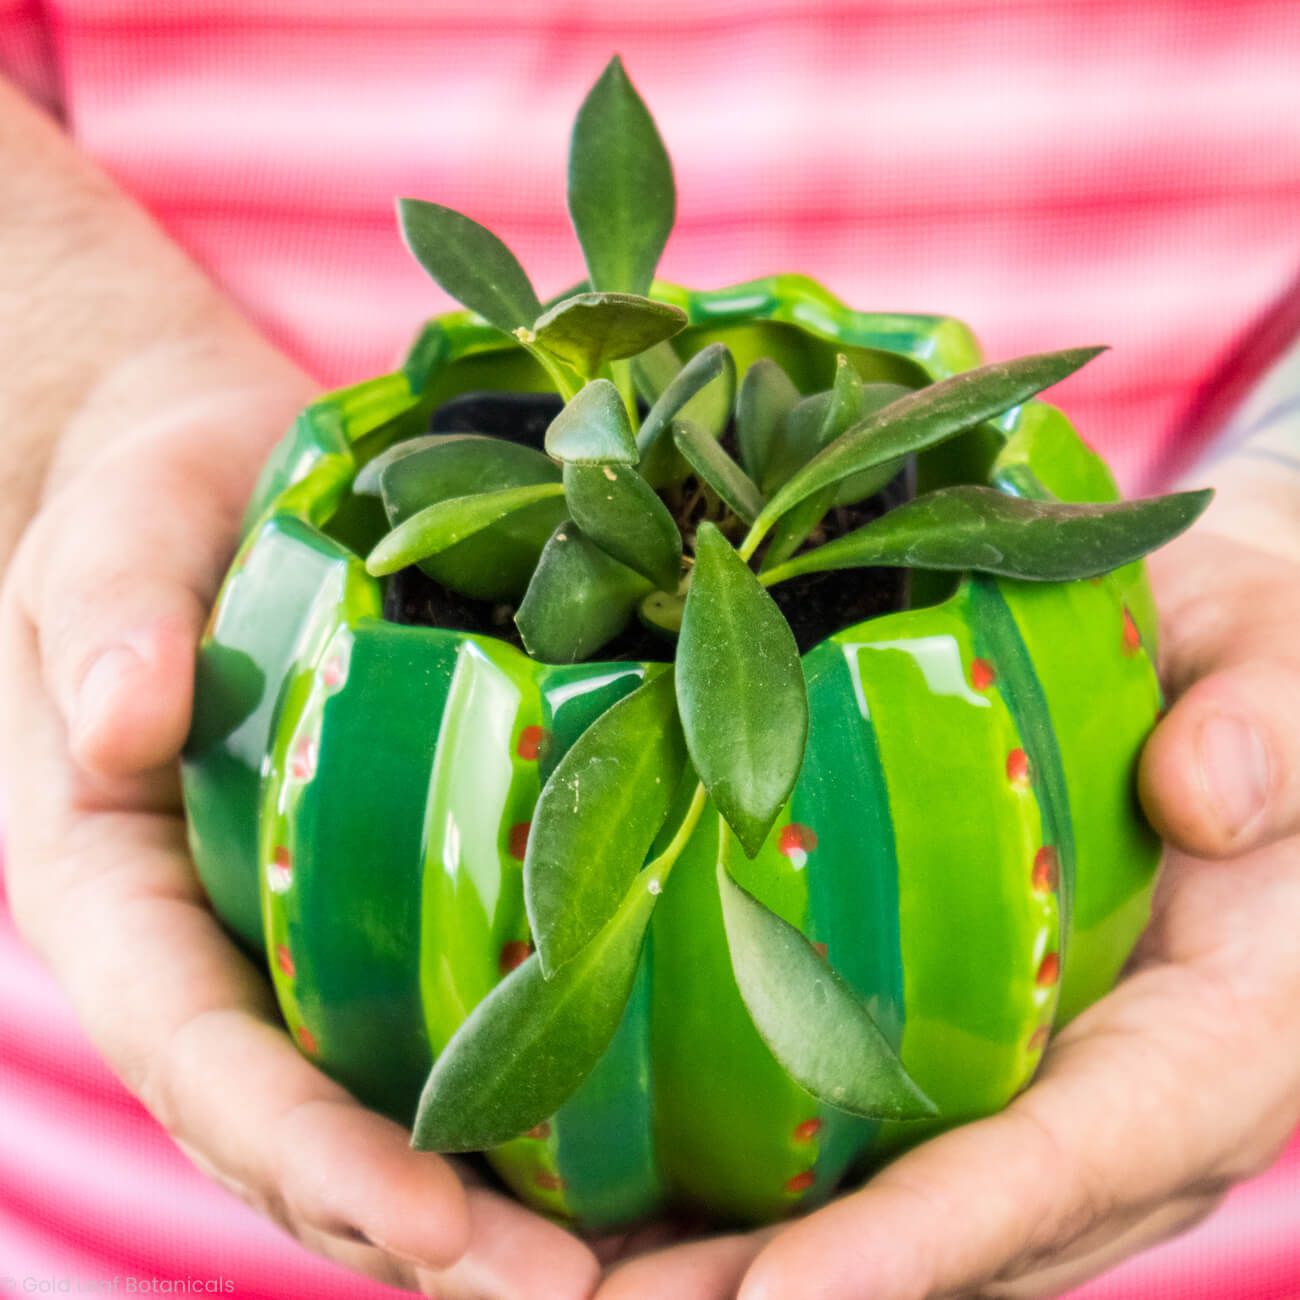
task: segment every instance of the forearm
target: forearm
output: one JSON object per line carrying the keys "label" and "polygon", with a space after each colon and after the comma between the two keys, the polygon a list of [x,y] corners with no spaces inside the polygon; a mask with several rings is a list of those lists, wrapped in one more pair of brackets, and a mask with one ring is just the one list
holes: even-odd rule
{"label": "forearm", "polygon": [[0,173],[6,176],[6,201],[0,209],[0,482],[0,573],[44,495],[106,444],[142,427],[198,404],[214,420],[228,427],[235,479],[251,479],[267,443],[312,387],[311,381],[257,332],[146,214],[80,153],[53,122],[0,79]]}

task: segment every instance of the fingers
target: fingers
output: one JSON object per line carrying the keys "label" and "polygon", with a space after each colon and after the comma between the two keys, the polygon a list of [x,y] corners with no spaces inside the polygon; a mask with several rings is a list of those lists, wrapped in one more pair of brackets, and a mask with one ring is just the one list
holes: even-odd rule
{"label": "fingers", "polygon": [[1191,537],[1151,566],[1161,601],[1166,651],[1161,671],[1174,702],[1145,747],[1138,774],[1143,807],[1158,832],[1178,849],[1202,858],[1232,857],[1300,831],[1300,580],[1300,567],[1227,539]]}
{"label": "fingers", "polygon": [[74,759],[91,772],[114,776],[145,771],[171,760],[180,749],[189,723],[195,644],[229,558],[254,466],[231,464],[228,425],[253,423],[270,431],[282,426],[301,394],[295,389],[276,400],[261,395],[252,410],[245,398],[194,404],[157,426],[122,439],[57,492],[34,523],[14,564],[21,609],[35,628],[45,683],[60,708]]}
{"label": "fingers", "polygon": [[1288,663],[1256,658],[1204,677],[1180,698],[1149,740],[1140,765],[1139,786],[1144,807],[1156,830],[1176,847],[1202,857],[1230,857],[1300,831],[1300,671]]}
{"label": "fingers", "polygon": [[[784,1230],[757,1256],[736,1293],[740,1300],[771,1300],[790,1295],[816,1296],[818,1300],[913,1300],[951,1294],[1053,1294],[1063,1278],[1073,1285],[1118,1260],[1125,1234],[1172,1232],[1194,1221],[1232,1181],[1255,1171],[1253,1149],[1274,1090],[1293,1078],[1294,1069],[1249,1060],[1248,1044],[1263,1030],[1210,980],[1188,970],[1155,966],[1136,976],[1066,1030],[1049,1055],[1046,1075],[1004,1112],[926,1143],[887,1168],[863,1188]],[[1214,1080],[1214,1087],[1188,1087],[1196,1079]],[[1267,1141],[1284,1141],[1286,1122]],[[1004,1287],[1014,1279],[1026,1279],[1017,1291]]]}

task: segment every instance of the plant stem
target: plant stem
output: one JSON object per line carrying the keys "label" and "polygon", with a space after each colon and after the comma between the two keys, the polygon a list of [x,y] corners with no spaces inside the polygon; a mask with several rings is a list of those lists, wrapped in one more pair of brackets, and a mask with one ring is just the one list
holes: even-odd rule
{"label": "plant stem", "polygon": [[526,349],[544,368],[559,392],[566,402],[572,399],[580,389],[571,384],[555,360],[546,349],[521,338],[521,342]]}
{"label": "plant stem", "polygon": [[699,783],[682,821],[672,839],[662,852],[651,862],[642,874],[661,887],[698,825],[707,797],[703,783]]}
{"label": "plant stem", "polygon": [[635,387],[632,378],[630,360],[617,360],[610,363],[612,378],[623,400],[633,432],[637,432],[640,426]]}
{"label": "plant stem", "polygon": [[766,520],[761,513],[751,527],[738,549],[738,553],[741,559],[747,561],[751,558],[771,526],[771,521]]}

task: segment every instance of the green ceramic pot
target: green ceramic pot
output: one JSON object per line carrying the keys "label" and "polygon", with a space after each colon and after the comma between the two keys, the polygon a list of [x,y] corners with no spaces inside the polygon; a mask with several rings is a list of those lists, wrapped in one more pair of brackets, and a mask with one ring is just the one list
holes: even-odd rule
{"label": "green ceramic pot", "polygon": [[[532,808],[550,771],[584,727],[643,678],[645,664],[543,665],[491,637],[388,623],[361,560],[386,527],[375,501],[349,493],[357,468],[394,441],[423,431],[432,407],[465,390],[546,388],[531,358],[499,332],[460,312],[431,322],[400,371],[324,397],[305,410],[267,465],[248,513],[244,537],[199,652],[195,724],[183,767],[194,860],[217,911],[247,948],[264,955],[287,1025],[302,1051],[367,1103],[408,1123],[433,1058],[476,1004],[529,950],[520,871]],[[1153,609],[1140,565],[1101,579],[1054,585],[914,575],[912,608],[842,630],[804,656],[811,720],[805,763],[791,800],[756,860],[735,859],[739,881],[824,949],[832,965],[865,995],[946,1126],[999,1109],[1031,1078],[1051,1031],[1108,990],[1145,921],[1159,849],[1134,800],[1134,763],[1158,710]],[[702,1207],[719,1220],[764,1221],[815,1206],[841,1183],[937,1128],[868,1123],[817,1102],[786,1077],[760,1041],[733,983],[713,876],[717,818],[705,816],[658,907],[625,1021],[595,1072],[553,1118],[488,1157],[524,1200],[589,1229],[610,1228],[679,1204]],[[828,387],[839,350],[868,378],[920,383],[978,364],[973,337],[952,319],[853,313],[803,277],[779,277],[703,294],[659,284],[654,294],[688,311],[683,353],[723,339],[741,366],[772,355],[805,391]],[[1054,407],[1034,401],[920,459],[919,486],[985,480],[1011,493],[1075,500],[1113,500],[1113,479]]]}

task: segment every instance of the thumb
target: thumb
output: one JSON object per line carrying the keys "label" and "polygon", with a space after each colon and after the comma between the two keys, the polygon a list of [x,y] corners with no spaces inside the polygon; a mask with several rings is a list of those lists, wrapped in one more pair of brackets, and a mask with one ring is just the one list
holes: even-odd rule
{"label": "thumb", "polygon": [[1235,856],[1300,831],[1300,669],[1282,658],[1244,658],[1195,682],[1181,697],[1153,733],[1144,750],[1139,768],[1139,789],[1144,808],[1155,829],[1178,849],[1203,859]]}
{"label": "thumb", "polygon": [[[155,427],[110,449],[63,487],[49,502],[29,531],[13,567],[18,599],[35,633],[45,683],[65,721],[71,755],[82,769],[103,777],[131,776],[171,762],[181,750],[190,722],[196,645],[209,607],[235,546],[239,520],[257,463],[253,458],[239,465],[207,420],[182,429]],[[275,409],[276,429],[287,414]]]}

